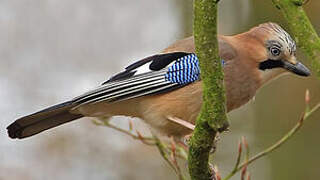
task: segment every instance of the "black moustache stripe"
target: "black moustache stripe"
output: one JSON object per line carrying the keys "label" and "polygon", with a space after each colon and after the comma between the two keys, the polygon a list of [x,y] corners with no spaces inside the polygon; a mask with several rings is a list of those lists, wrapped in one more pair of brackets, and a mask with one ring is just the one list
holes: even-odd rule
{"label": "black moustache stripe", "polygon": [[273,60],[269,59],[265,61],[264,61],[259,64],[259,69],[262,70],[277,68],[279,68],[284,67],[284,63],[280,60]]}

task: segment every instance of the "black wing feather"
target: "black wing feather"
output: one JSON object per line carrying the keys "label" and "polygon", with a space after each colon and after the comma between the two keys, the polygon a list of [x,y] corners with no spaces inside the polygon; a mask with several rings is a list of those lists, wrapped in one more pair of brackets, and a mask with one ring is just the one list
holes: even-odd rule
{"label": "black wing feather", "polygon": [[150,69],[156,71],[160,70],[164,68],[172,62],[180,58],[189,54],[191,53],[179,52],[175,52],[173,53],[163,54],[154,56],[153,59],[152,63],[150,65]]}
{"label": "black wing feather", "polygon": [[107,81],[102,83],[102,85],[115,81],[127,79],[135,75],[136,71],[137,73],[136,69],[146,64],[147,63],[152,62],[149,67],[150,70],[154,71],[158,71],[164,68],[171,63],[176,60],[180,58],[189,54],[191,53],[179,52],[174,52],[172,53],[160,54],[148,57],[134,63],[125,68],[125,71],[119,73],[113,76],[108,80]]}

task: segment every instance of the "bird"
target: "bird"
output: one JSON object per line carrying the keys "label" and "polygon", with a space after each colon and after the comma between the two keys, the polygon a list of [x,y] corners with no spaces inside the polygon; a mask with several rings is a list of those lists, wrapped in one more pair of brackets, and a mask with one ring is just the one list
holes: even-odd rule
{"label": "bird", "polygon": [[[109,119],[114,116],[126,116],[139,118],[151,126],[153,130],[167,136],[182,137],[190,133],[190,129],[169,120],[175,118],[194,124],[202,106],[202,90],[201,71],[195,49],[194,36],[177,41],[159,53],[142,59],[130,65],[119,73],[113,76],[96,88],[70,100],[53,106],[32,114],[19,118],[7,127],[9,138],[20,139],[32,136],[41,132],[83,117],[92,117],[104,120]],[[228,112],[238,108],[250,101],[255,95],[258,89],[273,79],[288,72],[301,76],[308,76],[312,73],[307,67],[296,59],[296,43],[288,33],[278,24],[272,22],[268,22],[256,26],[243,33],[228,36],[224,35],[218,35],[219,54],[224,73],[224,82],[226,90],[226,108]]]}

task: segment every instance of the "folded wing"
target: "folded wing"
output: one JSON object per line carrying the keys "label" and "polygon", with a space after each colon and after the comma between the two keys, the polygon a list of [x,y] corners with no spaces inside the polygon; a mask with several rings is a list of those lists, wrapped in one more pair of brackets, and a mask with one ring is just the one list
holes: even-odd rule
{"label": "folded wing", "polygon": [[192,53],[176,52],[175,53],[171,53],[152,56],[139,61],[127,67],[126,70],[114,76],[104,83],[98,88],[75,98],[73,102],[79,106],[91,103],[97,103],[102,101],[111,102],[126,100],[147,95],[163,93],[177,89],[200,79],[200,71],[198,59],[195,54]]}

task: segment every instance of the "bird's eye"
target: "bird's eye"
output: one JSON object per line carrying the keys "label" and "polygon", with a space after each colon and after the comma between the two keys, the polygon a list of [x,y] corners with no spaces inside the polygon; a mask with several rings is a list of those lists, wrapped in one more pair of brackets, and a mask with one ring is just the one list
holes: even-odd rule
{"label": "bird's eye", "polygon": [[279,48],[275,47],[271,47],[270,50],[271,54],[274,56],[279,56],[281,52]]}

